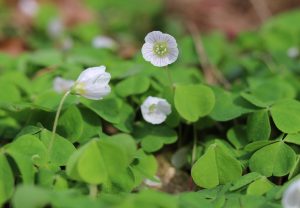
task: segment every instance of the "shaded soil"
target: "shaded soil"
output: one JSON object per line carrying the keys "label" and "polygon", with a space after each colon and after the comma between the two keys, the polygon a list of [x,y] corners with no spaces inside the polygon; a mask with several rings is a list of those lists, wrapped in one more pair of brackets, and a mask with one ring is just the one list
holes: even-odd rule
{"label": "shaded soil", "polygon": [[198,26],[201,31],[220,30],[233,35],[241,31],[254,29],[270,16],[291,9],[300,8],[300,1],[296,0],[166,0],[169,11],[174,15],[179,16],[186,21],[192,21]]}

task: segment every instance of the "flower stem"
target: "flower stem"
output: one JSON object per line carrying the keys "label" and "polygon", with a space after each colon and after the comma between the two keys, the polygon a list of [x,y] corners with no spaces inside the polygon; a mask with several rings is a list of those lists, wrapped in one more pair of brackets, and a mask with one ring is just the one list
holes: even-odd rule
{"label": "flower stem", "polygon": [[95,199],[96,198],[98,193],[98,189],[97,185],[91,184],[89,186],[89,193],[90,197]]}
{"label": "flower stem", "polygon": [[197,150],[197,131],[195,123],[193,126],[193,145],[192,156],[192,160],[191,165],[193,165],[195,163]]}
{"label": "flower stem", "polygon": [[168,66],[165,67],[165,68],[169,81],[171,89],[174,90],[174,84],[171,73],[170,72]]}
{"label": "flower stem", "polygon": [[52,148],[54,143],[55,135],[58,122],[58,121],[62,107],[65,100],[70,93],[70,91],[67,91],[63,96],[60,102],[56,113],[54,122],[52,132],[51,138],[48,148],[49,153],[51,153]]}

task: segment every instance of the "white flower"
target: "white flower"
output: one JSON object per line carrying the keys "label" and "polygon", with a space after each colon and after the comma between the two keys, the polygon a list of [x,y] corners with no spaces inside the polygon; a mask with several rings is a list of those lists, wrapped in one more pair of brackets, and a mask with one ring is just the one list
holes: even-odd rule
{"label": "white flower", "polygon": [[283,207],[286,208],[300,208],[300,180],[296,180],[298,181],[293,182],[286,190],[283,195],[282,202]]}
{"label": "white flower", "polygon": [[299,55],[299,49],[296,47],[292,47],[288,49],[287,53],[288,57],[293,58],[297,58]]}
{"label": "white flower", "polygon": [[142,53],[145,60],[150,62],[155,66],[161,67],[166,66],[176,61],[178,57],[179,52],[175,38],[168,34],[163,33],[159,31],[154,31],[149,33],[148,33],[146,37],[145,38],[145,42],[142,48]]}
{"label": "white flower", "polygon": [[74,84],[75,82],[72,80],[67,80],[60,77],[56,77],[53,82],[53,87],[56,92],[60,93],[64,93],[70,90]]}
{"label": "white flower", "polygon": [[143,103],[141,106],[141,110],[143,118],[148,122],[152,124],[160,124],[165,121],[167,117],[171,112],[171,105],[164,99],[156,97],[149,96]]}
{"label": "white flower", "polygon": [[32,17],[35,16],[38,10],[39,6],[37,2],[35,1],[37,0],[19,0],[18,5],[19,8],[21,12],[28,16]]}
{"label": "white flower", "polygon": [[114,40],[109,37],[105,36],[96,36],[92,41],[92,46],[95,48],[107,48],[112,49],[116,47],[116,42]]}
{"label": "white flower", "polygon": [[53,38],[57,38],[61,36],[62,36],[64,29],[64,25],[63,21],[59,18],[55,18],[51,20],[48,25],[47,30],[49,36]]}
{"label": "white flower", "polygon": [[105,72],[106,68],[105,66],[101,66],[97,67],[92,67],[87,69],[82,72],[81,73],[75,83],[72,89],[72,93],[80,95],[89,99],[95,100],[99,100],[103,98],[105,96],[110,93],[111,89],[109,85],[108,84],[110,80],[111,76],[109,73]]}

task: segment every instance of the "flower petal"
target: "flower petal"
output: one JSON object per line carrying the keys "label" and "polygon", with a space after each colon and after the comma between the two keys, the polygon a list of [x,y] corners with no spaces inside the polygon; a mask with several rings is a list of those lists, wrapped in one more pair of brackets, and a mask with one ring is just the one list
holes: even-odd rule
{"label": "flower petal", "polygon": [[105,66],[101,66],[97,67],[94,67],[88,68],[83,71],[82,71],[77,80],[77,82],[84,82],[88,81],[93,80],[100,75],[105,72],[106,68]]}
{"label": "flower petal", "polygon": [[147,61],[151,61],[151,60],[155,55],[153,51],[153,44],[148,43],[146,42],[143,46],[141,52],[142,50],[142,54],[145,60]]}
{"label": "flower petal", "polygon": [[169,48],[169,54],[167,56],[169,60],[169,64],[170,64],[176,61],[178,57],[179,53],[179,52],[178,48]]}
{"label": "flower petal", "polygon": [[144,114],[143,117],[145,120],[146,121],[152,124],[159,124],[163,123],[166,119],[166,115],[157,113],[152,113],[150,114]]}
{"label": "flower petal", "polygon": [[160,57],[156,56],[152,58],[151,62],[154,66],[161,67],[167,66],[167,65],[171,63],[168,58],[169,57]]}
{"label": "flower petal", "polygon": [[60,77],[56,77],[53,81],[53,88],[56,92],[61,93],[67,92],[67,91],[71,89],[75,82],[72,80],[67,80]]}
{"label": "flower petal", "polygon": [[169,48],[176,48],[177,46],[177,44],[176,39],[172,36],[168,34],[163,34],[163,41],[166,41],[168,45]]}
{"label": "flower petal", "polygon": [[111,89],[109,85],[106,85],[106,86],[99,88],[91,87],[93,88],[86,88],[84,93],[80,95],[84,97],[85,97],[89,99],[95,100],[99,100],[103,98],[104,96],[108,95],[111,91]]}
{"label": "flower petal", "polygon": [[101,86],[109,85],[108,84],[111,78],[111,75],[109,73],[105,72],[101,74],[96,77],[95,78],[90,84]]}
{"label": "flower petal", "polygon": [[159,101],[157,105],[157,109],[162,113],[166,115],[169,115],[171,112],[171,105],[165,100],[163,99]]}
{"label": "flower petal", "polygon": [[149,33],[148,33],[145,38],[145,42],[148,43],[152,44],[156,42],[164,40],[163,39],[163,33],[159,31],[153,31]]}
{"label": "flower petal", "polygon": [[298,207],[300,203],[300,197],[299,199],[300,189],[300,180],[296,180],[298,181],[293,182],[286,190],[283,195],[282,199],[282,203],[284,208],[291,208]]}

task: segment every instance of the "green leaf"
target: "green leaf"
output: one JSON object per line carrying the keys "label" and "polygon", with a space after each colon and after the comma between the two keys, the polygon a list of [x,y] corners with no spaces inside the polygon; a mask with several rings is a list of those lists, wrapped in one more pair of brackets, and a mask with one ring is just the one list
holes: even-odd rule
{"label": "green leaf", "polygon": [[298,134],[289,134],[284,138],[284,142],[292,143],[298,145],[300,145],[300,133],[296,133]]}
{"label": "green leaf", "polygon": [[18,89],[15,85],[8,81],[3,80],[3,81],[0,82],[0,89],[6,89],[0,91],[0,108],[1,106],[1,105],[14,103],[20,101],[21,99],[21,95]]}
{"label": "green leaf", "polygon": [[[71,155],[76,150],[74,146],[71,142],[64,138],[56,134],[55,137],[53,144],[52,151],[50,152],[49,159],[51,163],[55,165],[60,166],[66,165],[67,162]],[[39,136],[41,140],[48,149],[49,145],[49,144],[53,133],[45,129],[44,129],[40,132]]]}
{"label": "green leaf", "polygon": [[15,208],[25,208],[42,207],[47,206],[45,205],[51,202],[51,197],[48,191],[45,190],[41,188],[36,187],[29,185],[23,185],[19,187],[18,187],[12,201]]}
{"label": "green leaf", "polygon": [[294,177],[298,175],[300,172],[300,155],[297,155],[296,159],[296,163],[295,161],[294,165],[289,174],[288,179],[289,180]]}
{"label": "green leaf", "polygon": [[83,126],[82,133],[79,139],[79,142],[84,142],[89,140],[89,139],[98,135],[102,132],[102,125],[101,118],[96,114],[92,111],[88,109],[84,108],[85,109],[80,109],[81,115],[83,119]]}
{"label": "green leaf", "polygon": [[228,130],[227,134],[227,138],[232,145],[237,149],[240,149],[247,145],[249,141],[248,140],[246,136],[246,131],[244,127],[242,126],[234,126],[234,127]]}
{"label": "green leaf", "polygon": [[152,125],[143,123],[143,124],[136,126],[135,132],[134,133],[134,137],[137,139],[141,140],[141,144],[143,149],[147,152],[154,152],[162,148],[164,144],[170,144],[174,143],[177,139],[177,135],[175,131],[172,129],[166,126],[162,125],[156,126],[158,125]]}
{"label": "green leaf", "polygon": [[284,100],[276,103],[271,107],[271,113],[273,120],[275,124],[278,129],[285,133],[296,133],[300,131],[300,102],[295,100]]}
{"label": "green leaf", "polygon": [[248,116],[247,123],[247,136],[250,141],[267,140],[269,139],[271,133],[271,129],[268,112],[266,110],[262,110],[253,113]]}
{"label": "green leaf", "polygon": [[[249,166],[251,170],[252,171],[257,172],[267,177],[272,176],[283,176],[288,174],[291,170],[296,160],[296,155],[292,148],[287,145],[284,142],[280,141],[266,146],[260,149],[253,154],[249,161]],[[272,158],[272,160],[269,159]]]}
{"label": "green leaf", "polygon": [[125,79],[117,84],[115,89],[117,94],[118,94],[122,97],[126,97],[132,95],[140,94],[146,92],[150,86],[150,80],[148,77],[142,76],[132,76],[126,79]]}
{"label": "green leaf", "polygon": [[[165,193],[151,190],[146,190],[144,191],[143,191],[134,198],[134,207],[138,208],[143,207],[152,208],[156,207],[170,208],[177,208],[178,200],[175,196],[169,195]],[[133,206],[131,205],[132,206],[128,206],[128,208]]]}
{"label": "green leaf", "polygon": [[121,146],[113,142],[109,142],[106,139],[102,140],[98,140],[94,139],[82,147],[72,155],[67,165],[67,174],[72,178],[86,182],[92,184],[106,184],[109,186],[112,182],[113,178],[117,176],[122,177],[122,172],[127,169],[129,159],[127,156],[125,149],[126,148],[122,149]]}
{"label": "green leaf", "polygon": [[81,113],[77,107],[75,106],[71,106],[61,115],[58,122],[57,131],[58,133],[72,142],[78,141],[83,131],[83,119]]}
{"label": "green leaf", "polygon": [[[23,92],[24,92],[29,95],[30,94],[32,93],[32,89],[30,81],[26,76],[26,75],[20,72],[16,71],[10,71],[4,74],[1,74],[0,81],[0,83],[2,83],[4,82],[12,84],[16,86]],[[7,93],[8,96],[11,93]]]}
{"label": "green leaf", "polygon": [[[63,95],[57,94],[56,92],[50,91],[46,91],[40,94],[36,97],[35,98],[33,103],[33,107],[40,109],[45,111],[54,112],[56,111],[61,100]],[[77,97],[75,96],[68,96],[65,101],[63,107],[64,108],[73,105],[77,102]]]}
{"label": "green leaf", "polygon": [[268,140],[270,141],[264,140],[260,140],[262,141],[257,141],[250,143],[249,144],[245,146],[245,150],[248,152],[252,152],[257,150],[263,147],[273,143],[278,141],[270,140],[272,141]]}
{"label": "green leaf", "polygon": [[221,88],[214,87],[213,89],[215,96],[216,102],[214,107],[211,113],[210,114],[211,118],[212,118],[217,121],[226,121],[231,120],[240,116],[245,113],[250,112],[252,111],[253,107],[248,104],[239,96],[224,90]]}
{"label": "green leaf", "polygon": [[135,159],[131,165],[131,169],[134,175],[135,181],[135,185],[137,186],[146,178],[152,179],[155,175],[157,171],[158,167],[157,161],[153,155],[147,154],[141,149],[140,149],[136,152]]}
{"label": "green leaf", "polygon": [[259,196],[264,194],[274,187],[274,183],[273,185],[266,177],[261,177],[250,184],[247,189],[247,194],[250,195],[259,195]]}
{"label": "green leaf", "polygon": [[122,109],[119,113],[119,117],[120,119],[118,123],[113,125],[115,127],[123,132],[128,133],[132,132],[133,128],[134,119],[135,115],[135,112],[133,108],[128,104],[124,102],[123,103],[121,109]]}
{"label": "green leaf", "polygon": [[271,105],[276,102],[284,99],[293,98],[295,97],[296,93],[295,89],[288,83],[283,81],[283,80],[278,81],[278,79],[272,79],[260,83],[250,88],[251,93],[250,94],[246,93],[242,93],[242,96],[247,100],[253,104],[259,107],[267,107]]}
{"label": "green leaf", "polygon": [[184,193],[179,196],[179,207],[182,208],[205,208],[213,208],[215,207],[211,202],[210,200],[202,196],[198,193],[194,192],[190,192],[188,193]]}
{"label": "green leaf", "polygon": [[14,178],[13,173],[5,156],[3,153],[0,153],[0,206],[1,206],[12,196],[14,189]]}
{"label": "green leaf", "polygon": [[43,66],[50,66],[57,65],[61,63],[63,58],[62,53],[61,53],[57,50],[52,50],[46,49],[48,50],[41,50],[35,51],[35,52],[31,54],[30,59],[29,59],[31,63],[32,63]]}
{"label": "green leaf", "polygon": [[17,138],[22,136],[28,134],[34,135],[39,133],[42,129],[43,128],[39,127],[30,125],[28,126],[27,126],[22,129],[21,130],[16,137],[17,137]]}
{"label": "green leaf", "polygon": [[25,157],[26,156],[30,157],[33,163],[38,166],[46,164],[48,160],[47,150],[43,143],[36,137],[32,135],[27,134],[17,138],[11,143],[7,146],[7,149],[6,149],[9,154],[12,153],[17,153],[21,154]]}
{"label": "green leaf", "polygon": [[116,134],[108,138],[104,138],[106,143],[107,142],[110,143],[115,144],[123,148],[124,149],[127,156],[128,162],[127,164],[129,165],[132,161],[134,157],[136,154],[137,149],[135,140],[129,135],[127,134]]}
{"label": "green leaf", "polygon": [[231,155],[226,152],[220,147],[216,144],[211,144],[205,154],[199,158],[197,162],[193,165],[191,173],[193,179],[198,186],[205,188],[211,188],[215,187],[220,184],[225,184],[234,181],[242,175],[242,170],[241,165],[238,160],[237,160]]}
{"label": "green leaf", "polygon": [[112,123],[116,124],[120,122],[120,116],[119,114],[122,109],[121,108],[121,101],[115,98],[105,98],[105,99],[97,101],[85,99],[81,99],[81,103],[88,108],[94,112],[102,118],[107,121]]}
{"label": "green leaf", "polygon": [[209,114],[212,110],[215,104],[215,97],[213,92],[209,87],[202,85],[199,84],[195,85],[182,85],[176,86],[175,91],[175,98],[174,96],[175,105],[176,109],[181,116],[185,119],[190,122],[194,122],[196,121],[201,117],[203,117]]}
{"label": "green leaf", "polygon": [[30,135],[23,135],[7,146],[7,153],[13,158],[17,165],[21,173],[23,183],[33,183],[34,181],[34,177],[36,170],[35,166],[45,166],[48,161],[48,153],[46,148],[40,140],[34,136]]}
{"label": "green leaf", "polygon": [[232,187],[230,187],[229,191],[234,191],[246,186],[247,185],[258,179],[262,177],[259,173],[254,172],[250,172],[252,173],[249,173],[239,178],[234,182]]}
{"label": "green leaf", "polygon": [[[156,80],[159,82],[161,87],[163,86],[168,88],[169,90],[171,84],[169,79],[168,76],[169,72],[172,79],[172,80],[175,85],[186,84],[196,84],[200,82],[202,78],[200,73],[199,73],[197,68],[186,66],[184,67],[184,71],[182,66],[174,65],[173,65],[167,69],[170,71],[162,70],[158,70],[154,67],[151,74],[154,78]],[[146,69],[149,70],[150,72],[150,69]]]}
{"label": "green leaf", "polygon": [[[239,202],[239,208],[258,208],[267,207],[271,207],[273,208],[273,206],[268,206],[267,201],[265,197],[262,197],[254,195],[244,195],[240,197]],[[278,208],[280,207],[276,207],[274,208]]]}
{"label": "green leaf", "polygon": [[243,92],[242,94],[241,92],[241,97],[242,97],[250,103],[258,107],[263,108],[268,107],[269,105],[269,103],[265,103],[253,95],[248,93]]}

